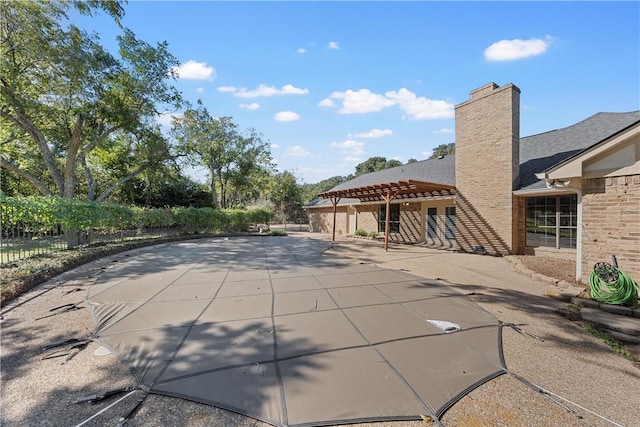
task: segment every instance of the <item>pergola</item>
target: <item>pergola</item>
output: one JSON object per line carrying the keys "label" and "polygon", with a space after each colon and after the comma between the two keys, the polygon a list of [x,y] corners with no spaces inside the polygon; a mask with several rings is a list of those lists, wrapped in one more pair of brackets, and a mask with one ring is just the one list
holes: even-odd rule
{"label": "pergola", "polygon": [[415,180],[408,180],[404,181],[389,182],[337,190],[321,193],[317,196],[331,200],[333,207],[333,219],[332,240],[335,241],[335,236],[337,205],[342,198],[356,198],[362,201],[385,201],[386,206],[384,250],[388,250],[390,210],[390,202],[394,199],[409,199],[437,195],[443,195],[443,193],[450,193],[456,188],[452,185],[426,182]]}

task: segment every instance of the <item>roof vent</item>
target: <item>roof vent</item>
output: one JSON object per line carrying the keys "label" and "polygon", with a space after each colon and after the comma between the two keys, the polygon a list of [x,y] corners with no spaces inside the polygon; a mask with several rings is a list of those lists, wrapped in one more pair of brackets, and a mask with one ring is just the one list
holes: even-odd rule
{"label": "roof vent", "polygon": [[438,159],[443,159],[444,157],[445,156],[442,155],[438,156]]}

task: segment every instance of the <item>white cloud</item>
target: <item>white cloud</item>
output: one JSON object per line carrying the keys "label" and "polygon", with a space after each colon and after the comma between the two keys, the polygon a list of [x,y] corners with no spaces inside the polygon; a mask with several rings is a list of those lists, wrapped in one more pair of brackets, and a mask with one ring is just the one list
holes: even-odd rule
{"label": "white cloud", "polygon": [[406,114],[412,120],[422,120],[440,118],[449,118],[454,117],[454,105],[443,100],[432,100],[425,97],[419,97],[405,88],[403,88],[398,91],[390,91],[385,93],[386,97],[395,102]]}
{"label": "white cloud", "polygon": [[276,149],[280,148],[280,145],[276,144],[271,144],[270,147],[274,149]]}
{"label": "white cloud", "polygon": [[193,60],[190,60],[185,63],[173,69],[178,75],[180,79],[203,80],[213,80],[216,76],[216,72],[215,67],[207,66],[206,62],[197,62]]}
{"label": "white cloud", "polygon": [[242,103],[238,106],[241,108],[249,110],[256,110],[260,108],[261,108],[260,104],[253,102],[255,103],[248,104]]}
{"label": "white cloud", "polygon": [[340,49],[339,42],[335,41],[330,41],[327,46],[328,49],[333,49],[337,50]]}
{"label": "white cloud", "polygon": [[380,130],[382,129],[372,129],[371,131],[364,133],[359,133],[355,134],[355,136],[365,138],[380,138],[386,136],[392,135],[393,134],[392,130],[388,129]]}
{"label": "white cloud", "polygon": [[431,133],[438,134],[451,134],[455,132],[454,129],[442,128],[443,129],[435,130]]}
{"label": "white cloud", "polygon": [[205,92],[205,88],[201,87],[198,87],[196,90],[197,93],[203,93]]}
{"label": "white cloud", "polygon": [[433,152],[434,151],[430,150],[428,151],[424,151],[421,153],[424,157],[428,159],[429,158],[432,156]]}
{"label": "white cloud", "polygon": [[222,86],[217,88],[217,90],[221,92],[236,92],[237,88],[236,88],[232,86]]}
{"label": "white cloud", "polygon": [[485,59],[488,61],[508,61],[521,59],[539,55],[547,51],[552,41],[552,37],[546,36],[545,40],[534,38],[527,40],[518,39],[508,40],[501,40],[492,44],[484,52]]}
{"label": "white cloud", "polygon": [[339,148],[344,153],[348,153],[353,156],[360,155],[365,153],[364,149],[365,143],[352,140],[347,140],[342,142],[332,142],[330,147]]}
{"label": "white cloud", "polygon": [[386,98],[382,95],[373,93],[368,89],[361,89],[357,91],[349,90],[345,92],[335,92],[331,94],[329,98],[342,100],[342,106],[339,111],[341,114],[353,114],[375,112],[394,105],[394,101]]}
{"label": "white cloud", "polygon": [[302,54],[306,53],[307,52],[306,49],[302,48],[299,48],[297,51],[297,53]]}
{"label": "white cloud", "polygon": [[295,145],[295,146],[287,148],[284,153],[283,157],[307,157],[311,156],[311,152],[299,145]]}
{"label": "white cloud", "polygon": [[352,114],[378,112],[385,108],[393,106],[398,106],[405,114],[403,118],[407,117],[412,120],[422,120],[454,117],[454,104],[443,100],[434,100],[424,97],[420,97],[405,88],[402,88],[397,91],[388,91],[384,95],[371,92],[369,89],[361,89],[357,91],[349,90],[342,92],[334,92],[327,98],[321,101],[319,105],[325,107],[334,107],[334,100],[341,100],[341,108],[337,111],[342,114]]}
{"label": "white cloud", "polygon": [[327,98],[323,99],[325,100],[320,101],[318,105],[322,107],[332,107],[335,105],[333,101],[331,99]]}
{"label": "white cloud", "polygon": [[173,118],[181,118],[184,116],[180,113],[179,113],[164,112],[156,116],[155,121],[158,124],[162,126],[166,126],[168,127],[172,125],[172,122]]}
{"label": "white cloud", "polygon": [[274,115],[274,119],[277,121],[284,122],[290,122],[299,120],[301,116],[297,113],[290,111],[281,111],[283,112],[279,112]]}
{"label": "white cloud", "polygon": [[264,97],[282,95],[295,95],[308,94],[309,92],[308,88],[301,89],[289,84],[283,86],[279,89],[273,86],[269,86],[262,84],[255,89],[251,90],[244,88],[238,90],[235,94],[235,96],[245,98]]}
{"label": "white cloud", "polygon": [[356,164],[361,162],[364,160],[360,157],[354,156],[348,156],[344,158],[344,161]]}

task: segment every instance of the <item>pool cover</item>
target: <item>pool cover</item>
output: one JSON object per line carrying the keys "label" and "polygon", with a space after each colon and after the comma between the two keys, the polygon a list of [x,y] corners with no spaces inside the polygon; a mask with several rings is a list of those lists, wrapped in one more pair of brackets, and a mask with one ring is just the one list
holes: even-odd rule
{"label": "pool cover", "polygon": [[104,272],[86,297],[96,324],[94,338],[128,365],[142,387],[150,392],[193,400],[244,414],[277,426],[314,426],[370,421],[420,419],[421,413],[438,420],[451,405],[476,387],[506,372],[502,351],[500,321],[463,295],[443,284],[404,272],[340,260],[337,256],[322,255],[332,244],[302,237],[231,237],[160,245],[141,250]]}

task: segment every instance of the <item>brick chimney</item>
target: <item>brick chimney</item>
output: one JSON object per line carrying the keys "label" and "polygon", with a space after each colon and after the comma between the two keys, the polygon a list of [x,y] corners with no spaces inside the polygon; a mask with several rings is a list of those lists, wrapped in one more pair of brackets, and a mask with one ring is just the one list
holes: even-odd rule
{"label": "brick chimney", "polygon": [[519,175],[519,119],[520,89],[511,83],[499,88],[494,82],[471,91],[469,100],[457,105],[455,109],[456,131],[456,241],[460,249],[467,251],[503,255],[515,252],[517,208],[512,191],[518,185]]}

